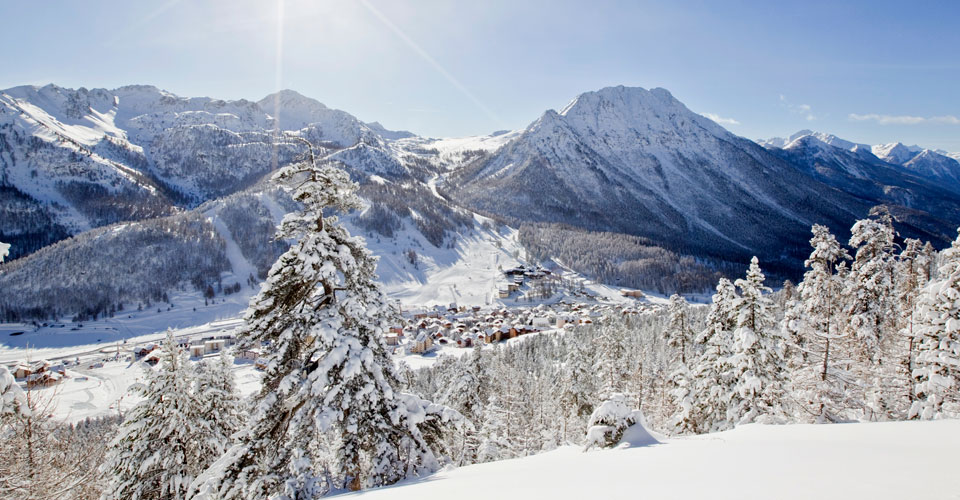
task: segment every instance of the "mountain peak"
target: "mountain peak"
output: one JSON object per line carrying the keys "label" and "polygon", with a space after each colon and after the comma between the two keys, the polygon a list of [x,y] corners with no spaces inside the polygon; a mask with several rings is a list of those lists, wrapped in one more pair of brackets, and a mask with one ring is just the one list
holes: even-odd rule
{"label": "mountain peak", "polygon": [[921,150],[918,146],[909,147],[899,142],[872,146],[872,152],[878,157],[889,162],[902,165],[918,154]]}
{"label": "mountain peak", "polygon": [[598,90],[585,92],[577,96],[558,112],[563,116],[585,111],[594,112],[598,106],[625,105],[635,105],[643,102],[648,106],[683,106],[668,90],[661,88],[656,88],[649,90],[639,87],[629,87],[621,85],[617,86],[605,87]]}

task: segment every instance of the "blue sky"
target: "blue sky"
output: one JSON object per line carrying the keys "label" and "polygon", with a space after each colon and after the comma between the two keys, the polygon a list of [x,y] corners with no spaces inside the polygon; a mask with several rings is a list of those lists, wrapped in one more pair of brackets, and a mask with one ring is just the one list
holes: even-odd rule
{"label": "blue sky", "polygon": [[4,48],[0,87],[54,82],[67,87],[113,87],[133,83],[149,83],[181,95],[257,99],[279,88],[290,88],[366,120],[431,136],[460,136],[524,127],[548,108],[558,109],[579,93],[611,85],[665,87],[694,111],[713,114],[731,131],[750,138],[784,136],[804,128],[833,133],[856,142],[875,143],[896,141],[960,152],[960,2],[810,1],[797,2],[745,1],[583,1],[495,0],[448,2],[425,0],[239,0],[36,2],[1,0],[5,23],[0,35]]}

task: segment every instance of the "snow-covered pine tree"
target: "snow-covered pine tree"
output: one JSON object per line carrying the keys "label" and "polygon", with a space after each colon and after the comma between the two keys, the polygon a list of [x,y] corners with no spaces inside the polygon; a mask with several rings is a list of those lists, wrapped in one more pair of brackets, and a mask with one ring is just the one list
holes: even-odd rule
{"label": "snow-covered pine tree", "polygon": [[500,404],[499,398],[494,391],[490,396],[484,411],[484,419],[479,430],[480,443],[477,454],[477,462],[482,463],[513,458],[519,456],[511,439],[509,422],[511,413]]}
{"label": "snow-covered pine tree", "polygon": [[918,340],[916,328],[916,309],[921,292],[930,279],[931,256],[925,253],[923,243],[917,239],[905,239],[904,247],[896,262],[896,304],[899,334],[904,340],[897,343],[905,349],[900,355],[900,376],[896,385],[897,408],[906,411],[899,411],[898,415],[906,414],[913,402],[915,394],[913,372],[915,346]]}
{"label": "snow-covered pine tree", "polygon": [[561,405],[564,422],[564,430],[562,438],[565,442],[571,438],[578,440],[585,433],[588,420],[594,409],[594,399],[596,392],[594,381],[592,351],[584,335],[568,335],[572,340],[569,345],[563,368],[563,386],[561,396]]}
{"label": "snow-covered pine tree", "polygon": [[186,354],[181,351],[170,330],[162,346],[160,363],[156,370],[145,368],[145,382],[132,387],[144,398],[125,415],[117,436],[110,445],[103,469],[110,481],[103,495],[103,500],[120,500],[181,499],[186,498],[188,487],[200,468],[202,460],[210,458],[200,456],[201,448],[198,444],[204,434],[202,417],[198,413],[192,390],[193,381],[192,368]]}
{"label": "snow-covered pine tree", "polygon": [[201,416],[204,434],[196,443],[202,448],[200,456],[206,459],[202,465],[201,472],[228,449],[232,443],[232,435],[240,429],[243,417],[242,404],[237,393],[234,377],[232,370],[233,360],[224,349],[215,360],[202,360],[195,368],[195,385],[193,389],[197,404],[197,413]]}
{"label": "snow-covered pine tree", "polygon": [[803,412],[819,422],[841,420],[845,411],[851,407],[852,387],[856,385],[856,376],[850,373],[850,360],[841,343],[845,338],[846,332],[841,318],[844,301],[842,297],[843,285],[842,277],[836,273],[838,266],[851,257],[825,226],[815,224],[812,228],[813,237],[810,242],[813,249],[805,264],[808,270],[798,288],[799,300],[792,303],[784,322],[784,330],[793,341],[797,355],[794,374],[792,378],[793,388]]}
{"label": "snow-covered pine tree", "polygon": [[675,294],[670,297],[668,309],[669,319],[667,330],[667,344],[677,350],[679,355],[672,367],[671,378],[673,388],[671,392],[679,411],[674,420],[674,428],[678,433],[695,432],[696,426],[696,418],[693,414],[693,396],[690,365],[695,362],[691,347],[693,334],[687,314],[688,303],[680,294]]}
{"label": "snow-covered pine tree", "polygon": [[[487,378],[481,346],[477,345],[470,354],[463,357],[459,362],[455,363],[456,371],[451,378],[450,383],[446,385],[437,401],[457,411],[470,422],[473,428],[479,428],[483,420],[483,415],[488,391],[486,382]],[[472,463],[476,461],[477,448],[479,444],[474,432],[461,435],[461,448],[457,462],[461,464]]]}
{"label": "snow-covered pine tree", "polygon": [[763,284],[765,278],[759,266],[757,258],[753,257],[745,279],[738,279],[735,283],[741,292],[734,308],[737,320],[732,352],[729,361],[730,370],[727,375],[734,380],[734,390],[727,418],[729,425],[735,425],[757,421],[773,421],[784,415],[782,404],[784,392],[784,363],[779,329],[774,328],[774,317],[771,299],[764,294],[771,290]]}
{"label": "snow-covered pine tree", "polygon": [[918,302],[916,313],[916,333],[919,339],[913,373],[916,380],[915,391],[916,398],[909,411],[909,417],[923,419],[955,418],[960,417],[960,235],[951,247],[942,252],[939,273],[940,279],[933,281],[926,286]]}
{"label": "snow-covered pine tree", "polygon": [[680,294],[675,294],[670,297],[668,309],[669,317],[669,323],[667,331],[668,339],[668,345],[678,350],[680,355],[680,363],[686,366],[689,349],[693,336],[693,332],[687,314],[688,303]]}
{"label": "snow-covered pine tree", "polygon": [[701,346],[702,352],[691,369],[690,394],[691,407],[689,413],[684,419],[687,423],[679,431],[701,433],[718,431],[727,429],[727,411],[735,381],[725,375],[730,369],[728,365],[736,322],[735,307],[738,298],[733,284],[727,278],[721,278],[718,283],[707,318],[705,329],[695,338],[695,343]]}
{"label": "snow-covered pine tree", "polygon": [[486,376],[483,364],[482,347],[478,345],[473,348],[472,352],[461,358],[460,362],[454,364],[456,372],[452,374],[450,382],[443,387],[438,402],[456,410],[469,420],[477,424],[481,422],[486,399]]}
{"label": "snow-covered pine tree", "polygon": [[855,352],[859,355],[859,370],[864,386],[865,393],[864,400],[867,417],[873,419],[885,419],[892,416],[889,400],[894,397],[888,389],[889,381],[896,379],[897,363],[890,359],[897,348],[896,321],[894,239],[895,235],[890,214],[884,207],[871,211],[872,218],[857,221],[851,229],[850,246],[857,249],[847,281],[844,293],[849,299],[846,315],[848,319],[847,331],[857,339]]}
{"label": "snow-covered pine tree", "polygon": [[[301,211],[286,215],[278,231],[278,238],[299,240],[273,265],[259,294],[253,298],[238,336],[240,348],[270,345],[261,390],[255,397],[256,408],[244,429],[238,433],[238,442],[191,486],[199,498],[239,499],[270,498],[292,499],[309,497],[322,490],[344,486],[354,489],[389,484],[436,465],[436,460],[395,389],[400,384],[382,338],[394,313],[375,279],[375,261],[360,239],[350,235],[325,208],[346,212],[362,205],[347,173],[332,164],[317,164],[311,149],[305,160],[280,169],[274,178],[292,192],[293,198],[301,204]],[[323,470],[323,452],[329,443],[336,447],[326,452],[332,457],[330,470]],[[333,484],[325,484],[325,477],[331,477]]]}
{"label": "snow-covered pine tree", "polygon": [[623,329],[604,318],[599,325],[592,326],[597,332],[594,341],[596,348],[596,352],[594,368],[598,378],[601,397],[609,397],[613,394],[624,392],[629,376],[628,363],[626,356],[626,338]]}

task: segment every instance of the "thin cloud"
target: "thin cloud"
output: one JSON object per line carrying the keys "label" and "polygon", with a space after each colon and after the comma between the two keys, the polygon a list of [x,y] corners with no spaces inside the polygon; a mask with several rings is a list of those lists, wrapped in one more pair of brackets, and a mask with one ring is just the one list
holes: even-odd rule
{"label": "thin cloud", "polygon": [[715,114],[711,113],[702,113],[702,115],[706,117],[719,124],[726,125],[740,125],[740,122],[735,119],[731,118],[725,118]]}
{"label": "thin cloud", "polygon": [[807,121],[812,121],[816,120],[816,116],[813,114],[811,105],[805,104],[794,104],[787,99],[783,94],[779,94],[779,99],[782,105],[792,113],[803,115]]}
{"label": "thin cloud", "polygon": [[854,121],[874,121],[882,125],[914,125],[928,123],[941,124],[960,125],[960,118],[952,115],[925,117],[906,115],[863,114],[850,113],[847,118]]}

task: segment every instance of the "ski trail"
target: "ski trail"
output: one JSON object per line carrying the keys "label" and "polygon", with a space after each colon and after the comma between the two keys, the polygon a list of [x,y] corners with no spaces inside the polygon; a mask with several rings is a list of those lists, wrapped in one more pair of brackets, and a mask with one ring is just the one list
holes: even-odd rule
{"label": "ski trail", "polygon": [[211,210],[205,214],[214,226],[218,233],[224,240],[226,244],[226,255],[230,263],[233,275],[238,281],[246,278],[251,275],[256,276],[257,272],[256,268],[244,257],[241,250],[224,222],[220,220],[215,211]]}

